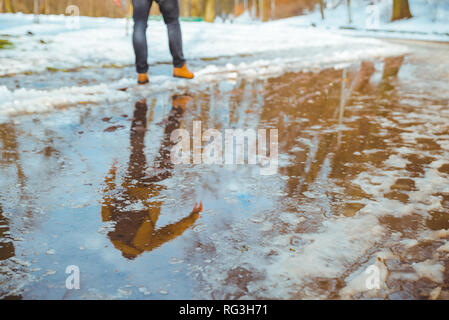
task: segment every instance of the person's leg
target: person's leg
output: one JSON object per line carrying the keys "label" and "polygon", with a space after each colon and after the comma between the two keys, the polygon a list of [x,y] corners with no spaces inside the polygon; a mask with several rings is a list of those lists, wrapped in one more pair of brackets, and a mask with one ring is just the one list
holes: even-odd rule
{"label": "person's leg", "polygon": [[181,30],[179,22],[179,9],[178,0],[159,0],[158,2],[164,21],[167,26],[168,35],[169,41],[169,46],[171,54],[173,58],[173,64],[175,68],[180,68],[184,66],[186,61],[183,56],[182,39]]}
{"label": "person's leg", "polygon": [[151,8],[152,0],[132,0],[133,8],[134,29],[133,36],[133,44],[136,60],[136,70],[138,74],[147,73],[148,69],[148,62],[147,64],[148,52],[146,34],[148,20],[150,8]]}

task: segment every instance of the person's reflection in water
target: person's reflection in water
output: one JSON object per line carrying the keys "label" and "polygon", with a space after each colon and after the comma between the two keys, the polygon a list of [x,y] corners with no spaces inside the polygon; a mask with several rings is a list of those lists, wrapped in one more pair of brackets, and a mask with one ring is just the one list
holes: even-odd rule
{"label": "person's reflection in water", "polygon": [[152,250],[177,237],[194,224],[202,210],[202,203],[196,204],[189,215],[175,223],[156,229],[156,224],[161,211],[162,201],[152,199],[158,195],[163,187],[159,182],[170,177],[173,166],[170,157],[170,149],[173,144],[170,140],[171,131],[178,129],[187,104],[191,97],[185,95],[173,97],[171,110],[165,127],[163,140],[158,154],[156,158],[152,176],[146,176],[147,163],[144,151],[144,141],[146,129],[146,121],[147,105],[144,99],[136,103],[131,129],[131,152],[128,171],[121,185],[117,187],[115,183],[116,177],[116,167],[113,166],[106,177],[103,204],[101,213],[103,222],[112,221],[116,222],[114,230],[108,233],[113,245],[122,252],[123,256],[129,259],[133,259],[143,252]]}

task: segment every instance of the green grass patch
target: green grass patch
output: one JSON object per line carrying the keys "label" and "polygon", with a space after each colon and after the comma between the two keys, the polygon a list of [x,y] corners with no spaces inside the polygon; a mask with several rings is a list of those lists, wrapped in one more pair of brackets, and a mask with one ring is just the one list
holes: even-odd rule
{"label": "green grass patch", "polygon": [[61,69],[56,68],[52,67],[47,67],[46,70],[50,72],[57,72],[61,70]]}
{"label": "green grass patch", "polygon": [[108,63],[110,64],[103,64],[102,67],[103,68],[121,69],[125,67],[123,66],[117,65],[113,63]]}
{"label": "green grass patch", "polygon": [[0,39],[0,49],[9,49],[13,48],[13,43],[8,40],[4,39]]}

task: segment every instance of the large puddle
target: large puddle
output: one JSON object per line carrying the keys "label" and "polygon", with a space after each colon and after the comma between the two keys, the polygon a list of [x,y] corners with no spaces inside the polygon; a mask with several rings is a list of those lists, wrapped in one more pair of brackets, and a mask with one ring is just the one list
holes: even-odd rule
{"label": "large puddle", "polygon": [[[413,54],[376,61],[355,62],[328,69],[297,72],[262,80],[238,79],[201,85],[186,92],[167,92],[138,97],[130,101],[98,106],[82,105],[49,113],[17,116],[0,125],[0,297],[31,299],[157,299],[332,298],[449,299],[449,90],[449,58],[447,45],[410,44]],[[258,165],[171,164],[170,156],[170,134],[181,127],[192,133],[193,121],[201,121],[202,129],[279,129],[279,166],[277,174],[263,176]],[[79,290],[67,290],[66,285],[66,267],[78,265],[81,277]],[[367,268],[373,265],[379,270],[379,289],[366,289]],[[198,214],[194,208],[201,201],[204,211]]]}

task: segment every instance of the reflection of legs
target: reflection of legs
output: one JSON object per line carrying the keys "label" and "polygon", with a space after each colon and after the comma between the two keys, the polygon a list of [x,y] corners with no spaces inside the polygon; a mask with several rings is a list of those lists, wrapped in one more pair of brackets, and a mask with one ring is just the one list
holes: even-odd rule
{"label": "reflection of legs", "polygon": [[133,45],[135,53],[136,59],[136,69],[138,73],[146,73],[148,70],[148,64],[147,62],[148,52],[146,34],[148,17],[151,6],[153,0],[132,0],[133,6],[134,31],[133,34]]}
{"label": "reflection of legs", "polygon": [[[170,159],[170,151],[172,144],[170,137],[172,132],[180,127],[180,123],[187,104],[192,98],[186,95],[182,96],[173,96],[172,110],[170,112],[159,154],[155,161],[162,163],[155,168],[165,169],[163,174],[149,178],[145,178],[146,159],[144,152],[144,141],[146,129],[146,116],[148,107],[145,100],[138,101],[135,106],[131,128],[131,152],[128,173],[123,184],[117,189],[115,184],[116,176],[116,168],[111,169],[105,181],[107,186],[105,192],[101,214],[103,221],[115,221],[115,227],[108,234],[115,248],[119,249],[124,257],[132,260],[145,251],[150,251],[181,235],[196,222],[203,208],[202,203],[196,204],[190,214],[175,223],[167,225],[159,229],[154,229],[161,212],[163,201],[155,199],[158,195],[163,186],[157,183],[171,176],[172,164],[168,163]],[[129,209],[125,204],[124,200],[117,200],[120,198],[133,201],[140,200],[146,208],[137,210]],[[121,196],[117,198],[118,192]]]}
{"label": "reflection of legs", "polygon": [[172,108],[169,113],[166,126],[164,130],[164,134],[160,148],[154,160],[153,169],[154,167],[154,175],[145,179],[145,183],[154,183],[162,181],[170,177],[172,173],[171,172],[173,168],[173,164],[171,157],[172,148],[174,144],[171,140],[171,134],[180,127],[182,117],[184,113],[186,105],[193,98],[187,95],[176,95],[172,97]]}
{"label": "reflection of legs", "polygon": [[147,167],[146,159],[144,151],[144,141],[146,130],[146,123],[147,105],[145,100],[141,100],[136,103],[131,126],[130,142],[131,144],[131,153],[129,162],[128,175],[127,179],[134,180],[140,182],[145,175],[145,171]]}
{"label": "reflection of legs", "polygon": [[180,26],[179,21],[179,6],[177,0],[160,0],[159,2],[160,10],[163,16],[164,21],[167,26],[168,35],[169,41],[169,46],[171,54],[173,58],[173,64],[175,68],[180,68],[185,64],[185,60],[183,54],[182,42],[182,38]]}

